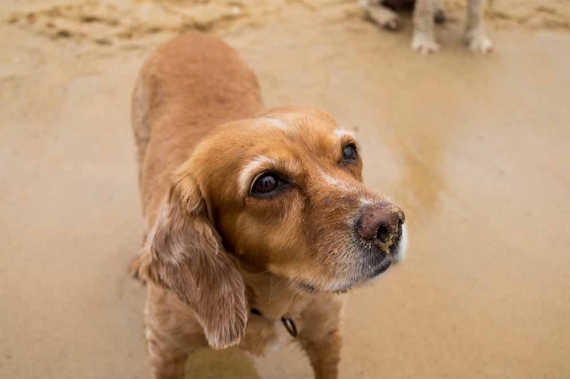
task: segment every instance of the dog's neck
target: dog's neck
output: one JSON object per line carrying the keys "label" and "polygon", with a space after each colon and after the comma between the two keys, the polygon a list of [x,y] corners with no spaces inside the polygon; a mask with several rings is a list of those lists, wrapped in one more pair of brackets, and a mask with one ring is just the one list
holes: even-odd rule
{"label": "dog's neck", "polygon": [[297,289],[293,283],[285,279],[279,277],[267,271],[259,273],[249,268],[241,262],[236,264],[243,278],[246,288],[246,294],[249,308],[257,310],[265,317],[270,319],[279,320],[284,316],[293,317],[297,317],[301,312],[305,304],[309,301],[310,295],[304,295]]}

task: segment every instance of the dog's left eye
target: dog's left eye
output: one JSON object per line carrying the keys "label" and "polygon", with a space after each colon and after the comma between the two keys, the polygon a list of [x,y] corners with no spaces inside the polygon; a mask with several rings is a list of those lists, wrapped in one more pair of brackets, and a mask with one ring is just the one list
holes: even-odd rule
{"label": "dog's left eye", "polygon": [[257,178],[252,187],[251,192],[254,195],[268,195],[275,191],[279,187],[281,183],[280,179],[276,175],[272,173],[266,173]]}
{"label": "dog's left eye", "polygon": [[347,162],[353,161],[357,159],[357,155],[356,148],[354,144],[348,144],[350,145],[346,145],[343,149],[343,161],[349,161]]}

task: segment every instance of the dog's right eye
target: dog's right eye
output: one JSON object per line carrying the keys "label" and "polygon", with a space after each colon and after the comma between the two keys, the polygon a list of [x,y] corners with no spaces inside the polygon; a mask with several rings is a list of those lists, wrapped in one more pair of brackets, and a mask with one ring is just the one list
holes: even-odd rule
{"label": "dog's right eye", "polygon": [[259,195],[261,196],[270,194],[280,187],[280,180],[275,174],[271,173],[266,173],[257,178],[254,183],[250,192],[254,195]]}

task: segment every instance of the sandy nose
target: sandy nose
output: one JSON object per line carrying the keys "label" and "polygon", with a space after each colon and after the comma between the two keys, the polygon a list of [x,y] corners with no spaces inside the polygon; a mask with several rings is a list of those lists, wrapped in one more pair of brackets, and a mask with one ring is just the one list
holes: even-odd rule
{"label": "sandy nose", "polygon": [[383,202],[381,204],[365,208],[362,214],[360,222],[358,224],[358,232],[360,236],[365,242],[372,243],[382,250],[386,250],[400,239],[402,232],[402,225],[405,220],[405,215],[400,209],[391,203]]}

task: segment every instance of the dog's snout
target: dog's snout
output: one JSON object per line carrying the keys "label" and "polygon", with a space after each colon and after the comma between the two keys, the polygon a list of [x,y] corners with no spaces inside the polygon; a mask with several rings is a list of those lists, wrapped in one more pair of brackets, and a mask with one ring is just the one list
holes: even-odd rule
{"label": "dog's snout", "polygon": [[389,249],[399,241],[402,235],[402,226],[405,220],[404,214],[399,208],[392,204],[384,202],[379,205],[366,208],[363,212],[359,223],[357,224],[358,232],[363,241],[373,244],[382,250],[389,252]]}

